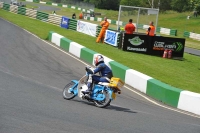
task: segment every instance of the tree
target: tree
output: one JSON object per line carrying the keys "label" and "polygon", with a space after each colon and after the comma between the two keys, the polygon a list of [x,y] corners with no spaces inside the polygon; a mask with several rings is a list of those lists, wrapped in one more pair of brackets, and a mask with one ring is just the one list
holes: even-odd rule
{"label": "tree", "polygon": [[111,10],[118,10],[119,8],[119,4],[120,0],[84,0],[84,2],[88,2],[94,4],[96,8],[104,9]]}
{"label": "tree", "polygon": [[171,10],[172,9],[171,5],[171,1],[174,1],[172,0],[155,0],[154,3],[155,8],[159,8],[161,12],[162,11]]}
{"label": "tree", "polygon": [[178,11],[176,12],[181,12],[185,11],[190,10],[190,5],[189,7],[190,3],[189,1],[191,0],[172,0],[171,5],[173,10]]}
{"label": "tree", "polygon": [[192,10],[196,10],[200,15],[200,0],[190,0],[189,5],[190,3],[190,7]]}
{"label": "tree", "polygon": [[120,5],[133,6],[137,6],[137,7],[141,6],[141,0],[121,0]]}

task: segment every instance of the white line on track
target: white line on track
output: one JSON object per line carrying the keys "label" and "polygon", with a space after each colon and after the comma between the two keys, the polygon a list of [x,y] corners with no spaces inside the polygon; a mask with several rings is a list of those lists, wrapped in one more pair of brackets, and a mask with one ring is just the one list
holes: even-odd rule
{"label": "white line on track", "polygon": [[[156,105],[172,111],[173,111],[183,114],[198,118],[200,118],[200,116],[190,113],[183,111],[173,108],[168,107],[161,104],[153,100],[152,100],[143,94],[133,90],[133,89],[130,88],[126,86],[124,86],[125,88],[129,90],[142,97],[148,101]],[[25,31],[39,39],[44,42],[55,48],[60,51],[77,60],[85,65],[89,65],[78,58],[70,54],[54,45],[40,38],[34,34],[30,32],[25,29],[23,29]],[[6,21],[22,29],[22,28],[18,26],[17,25],[10,22],[4,19]],[[56,87],[52,87],[51,85],[51,88],[57,89]],[[42,84],[41,82],[40,84]]]}

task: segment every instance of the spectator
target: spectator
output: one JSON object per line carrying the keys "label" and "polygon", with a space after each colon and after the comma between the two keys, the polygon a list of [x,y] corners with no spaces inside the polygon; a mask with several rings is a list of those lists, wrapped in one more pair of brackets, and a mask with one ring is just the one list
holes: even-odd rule
{"label": "spectator", "polygon": [[194,14],[194,17],[197,17],[197,11],[195,10],[193,14]]}
{"label": "spectator", "polygon": [[155,34],[155,27],[153,23],[153,20],[152,22],[151,20],[150,25],[147,31],[146,30],[146,34],[150,36],[154,36]]}
{"label": "spectator", "polygon": [[99,43],[101,40],[102,44],[104,41],[106,30],[107,30],[109,26],[109,22],[107,21],[107,17],[104,17],[104,22],[103,20],[100,24],[102,27],[100,32],[97,38],[96,42]]}
{"label": "spectator", "polygon": [[83,19],[83,13],[81,12],[79,16],[79,19]]}
{"label": "spectator", "polygon": [[72,15],[72,19],[76,19],[76,14],[74,12]]}
{"label": "spectator", "polygon": [[135,27],[132,22],[132,19],[129,19],[129,23],[127,25],[126,23],[125,30],[126,32],[125,33],[129,34],[133,34],[134,31],[135,33]]}
{"label": "spectator", "polygon": [[52,14],[56,15],[55,9],[52,13]]}

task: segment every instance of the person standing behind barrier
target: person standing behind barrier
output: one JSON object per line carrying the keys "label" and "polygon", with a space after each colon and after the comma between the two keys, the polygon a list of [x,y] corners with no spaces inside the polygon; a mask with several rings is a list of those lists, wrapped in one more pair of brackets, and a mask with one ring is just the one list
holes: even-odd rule
{"label": "person standing behind barrier", "polygon": [[135,31],[135,27],[132,22],[132,19],[129,19],[129,23],[127,25],[126,23],[125,30],[126,32],[124,33],[129,34],[133,34]]}
{"label": "person standing behind barrier", "polygon": [[155,27],[152,21],[150,22],[150,26],[146,32],[146,34],[150,36],[154,36],[155,31]]}
{"label": "person standing behind barrier", "polygon": [[76,19],[76,14],[74,13],[73,12],[72,19]]}
{"label": "person standing behind barrier", "polygon": [[100,32],[97,38],[96,42],[99,43],[101,40],[102,44],[104,41],[106,30],[107,30],[109,26],[109,22],[107,21],[107,17],[104,17],[104,22],[103,20],[100,24],[102,27]]}
{"label": "person standing behind barrier", "polygon": [[194,14],[194,17],[197,17],[197,11],[195,10],[193,14]]}

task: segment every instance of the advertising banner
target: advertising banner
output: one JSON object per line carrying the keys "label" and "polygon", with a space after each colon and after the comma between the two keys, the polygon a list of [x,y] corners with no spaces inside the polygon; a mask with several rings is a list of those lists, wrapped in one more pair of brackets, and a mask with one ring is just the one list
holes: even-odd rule
{"label": "advertising banner", "polygon": [[155,36],[151,44],[151,49],[149,50],[152,50],[152,54],[161,55],[162,55],[164,50],[172,50],[173,56],[178,57],[183,57],[185,44],[185,39],[183,38],[175,38],[165,37],[161,37]]}
{"label": "advertising banner", "polygon": [[96,37],[96,33],[97,27],[99,25],[95,24],[89,23],[88,22],[80,21],[78,19],[77,24],[77,31],[79,32],[83,32],[81,33],[87,34],[91,36]]}
{"label": "advertising banner", "polygon": [[117,41],[119,33],[114,31],[108,30],[106,30],[105,39],[104,37],[104,42],[113,46],[118,46]]}
{"label": "advertising banner", "polygon": [[63,28],[64,28],[68,29],[69,23],[69,18],[68,18],[64,16],[63,16],[61,20],[61,22],[60,26]]}
{"label": "advertising banner", "polygon": [[145,35],[129,34],[124,34],[123,49],[125,51],[130,51],[135,52],[146,53],[147,51],[147,36]]}
{"label": "advertising banner", "polygon": [[173,57],[183,57],[185,45],[185,39],[183,38],[177,38],[165,37],[157,36],[151,37],[146,35],[134,34],[124,34],[124,40],[122,44],[123,46],[122,45],[123,50],[128,51],[144,53],[152,55],[156,55],[161,56],[163,55],[164,50],[171,50],[172,52]]}

